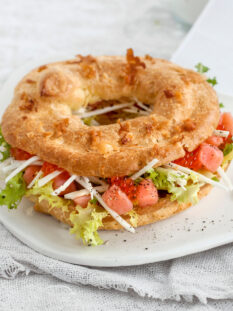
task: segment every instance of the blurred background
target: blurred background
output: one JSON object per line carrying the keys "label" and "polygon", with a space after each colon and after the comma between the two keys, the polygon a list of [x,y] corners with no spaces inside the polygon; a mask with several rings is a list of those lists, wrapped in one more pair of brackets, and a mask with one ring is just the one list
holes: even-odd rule
{"label": "blurred background", "polygon": [[2,0],[0,12],[0,86],[14,69],[28,60],[34,58],[45,58],[56,53],[66,54],[70,57],[79,53],[84,54],[124,54],[127,48],[132,47],[138,55],[150,54],[154,56],[168,59],[179,45],[206,2],[206,0],[112,0],[67,0],[40,0],[36,1],[28,0]]}

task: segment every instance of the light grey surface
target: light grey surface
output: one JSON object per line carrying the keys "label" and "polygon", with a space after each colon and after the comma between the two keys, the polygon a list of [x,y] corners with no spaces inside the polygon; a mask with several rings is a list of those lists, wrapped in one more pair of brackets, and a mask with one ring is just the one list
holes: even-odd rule
{"label": "light grey surface", "polygon": [[[62,263],[45,257],[34,252],[14,238],[1,224],[0,226],[0,310],[95,310],[231,310],[233,306],[232,301],[222,299],[232,298],[233,292],[232,256],[233,250],[231,244],[208,252],[166,262],[131,268],[103,269],[85,268]],[[76,1],[54,1],[9,0],[1,1],[0,18],[0,86],[14,69],[28,59],[57,52],[71,51],[75,54],[81,53],[98,53],[123,54],[128,47],[133,47],[138,54],[144,54],[148,53],[154,56],[169,58],[181,41],[187,30],[174,20],[166,7],[167,3],[163,1],[147,0],[148,1],[130,0],[110,1],[106,0]],[[162,302],[156,298],[171,300]],[[213,298],[206,304],[208,298]]]}
{"label": "light grey surface", "polygon": [[[232,260],[233,254],[233,249],[231,245],[217,248],[210,251],[160,263],[131,267],[107,268],[91,268],[60,262],[37,253],[26,246],[13,237],[2,225],[0,231],[1,240],[0,259],[0,310],[39,310],[38,305],[42,304],[44,311],[47,304],[50,310],[70,310],[72,306],[74,310],[131,310],[190,310],[227,310],[231,310],[233,306],[232,300],[233,296],[233,264]],[[221,308],[226,305],[226,309]]]}

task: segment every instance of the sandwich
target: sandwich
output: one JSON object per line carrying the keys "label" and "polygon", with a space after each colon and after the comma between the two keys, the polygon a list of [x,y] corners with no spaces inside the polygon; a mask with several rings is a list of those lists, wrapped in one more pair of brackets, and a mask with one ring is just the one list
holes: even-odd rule
{"label": "sandwich", "polygon": [[208,68],[199,63],[196,68],[198,72],[180,67],[168,61],[154,58],[148,55],[141,57],[135,56],[132,49],[128,49],[126,56],[86,56],[78,55],[71,60],[43,65],[29,72],[16,86],[12,102],[4,113],[1,121],[0,144],[1,159],[0,170],[2,185],[0,195],[0,204],[14,210],[24,196],[33,202],[35,211],[47,214],[70,226],[70,232],[89,246],[100,245],[104,242],[99,235],[99,230],[126,230],[134,234],[135,228],[165,219],[194,205],[214,187],[218,187],[225,191],[232,191],[232,184],[225,172],[233,157],[233,116],[228,112],[220,112],[221,105],[213,87],[217,80],[205,77]]}

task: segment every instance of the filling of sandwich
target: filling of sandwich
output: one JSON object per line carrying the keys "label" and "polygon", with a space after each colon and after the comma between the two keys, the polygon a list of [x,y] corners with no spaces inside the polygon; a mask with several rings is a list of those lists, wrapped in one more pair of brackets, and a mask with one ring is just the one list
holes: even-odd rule
{"label": "filling of sandwich", "polygon": [[[38,157],[30,154],[20,149],[11,147],[0,133],[0,150],[2,157],[0,167],[1,179],[0,205],[6,205],[10,209],[16,208],[23,196],[37,196],[39,202],[46,200],[51,208],[61,208],[63,212],[69,211],[70,206],[74,207],[69,219],[72,226],[71,231],[87,245],[98,245],[103,243],[97,232],[98,228],[102,226],[104,217],[112,217],[126,229],[133,232],[133,227],[137,226],[137,220],[140,210],[157,206],[159,200],[163,200],[165,197],[172,201],[194,204],[198,202],[198,193],[203,184],[209,184],[223,188],[227,190],[232,189],[232,185],[224,170],[233,158],[233,145],[232,141],[233,129],[233,118],[230,113],[222,113],[219,124],[213,135],[192,152],[187,152],[184,157],[160,167],[153,168],[157,162],[156,158],[138,172],[130,176],[117,176],[105,179],[97,177],[84,177],[72,175],[53,164],[43,161]],[[219,177],[223,178],[224,183],[219,182]]]}
{"label": "filling of sandwich", "polygon": [[113,100],[111,101],[100,101],[93,104],[89,104],[87,107],[79,109],[78,111],[74,111],[73,113],[79,115],[85,124],[89,126],[95,126],[112,124],[117,122],[135,118],[141,116],[148,116],[152,111],[151,107],[148,105],[140,102],[136,99],[123,98],[118,101]]}

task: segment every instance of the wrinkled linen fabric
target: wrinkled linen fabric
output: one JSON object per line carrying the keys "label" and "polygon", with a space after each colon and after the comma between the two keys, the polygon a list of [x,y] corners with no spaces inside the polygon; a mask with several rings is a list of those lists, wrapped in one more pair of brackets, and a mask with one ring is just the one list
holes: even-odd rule
{"label": "wrinkled linen fabric", "polygon": [[12,236],[3,225],[0,225],[1,246],[0,251],[0,310],[38,310],[40,306],[49,310],[89,310],[142,310],[193,310],[231,310],[233,306],[233,266],[232,260],[233,254],[232,244],[201,253],[169,261],[131,267],[101,268],[87,267],[66,263],[49,258],[34,251]]}
{"label": "wrinkled linen fabric", "polygon": [[[233,247],[229,245],[198,254],[164,262],[132,267],[106,268],[85,267],[66,263],[49,258],[32,250],[17,239],[0,223],[0,310],[31,310],[162,310],[233,310]],[[61,0],[55,1],[8,0],[1,2],[0,17],[0,88],[13,70],[29,59],[51,55],[58,52],[73,54],[83,53],[102,54],[124,54],[127,47],[133,47],[137,54],[148,54],[168,59],[180,43],[188,29],[176,21],[169,10],[168,1],[149,0],[145,1],[133,0],[92,0],[88,1],[74,0],[65,1]]]}

